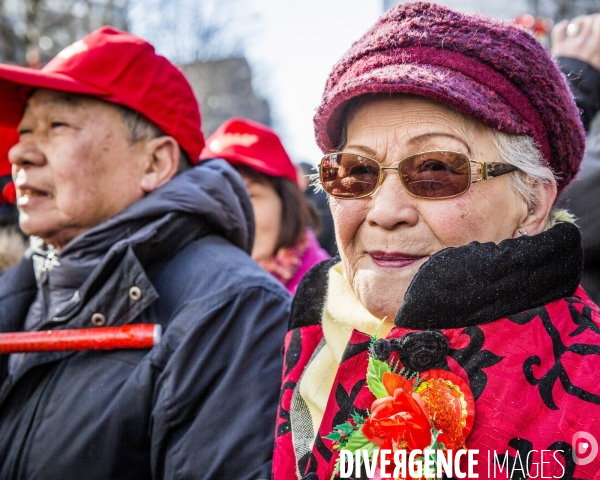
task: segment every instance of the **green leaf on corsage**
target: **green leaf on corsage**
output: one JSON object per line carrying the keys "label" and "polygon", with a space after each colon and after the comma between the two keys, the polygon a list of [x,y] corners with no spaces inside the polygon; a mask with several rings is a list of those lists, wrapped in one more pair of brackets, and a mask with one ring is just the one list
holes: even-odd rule
{"label": "green leaf on corsage", "polygon": [[331,433],[323,438],[330,440],[337,445],[334,445],[334,451],[344,447],[353,434],[362,427],[366,419],[361,416],[357,411],[351,415],[352,422],[348,421],[342,424],[336,425]]}
{"label": "green leaf on corsage", "polygon": [[389,396],[383,384],[382,379],[383,374],[387,372],[391,372],[389,365],[385,362],[383,362],[372,357],[369,357],[368,369],[366,378],[369,389],[376,398],[380,398]]}
{"label": "green leaf on corsage", "polygon": [[379,448],[375,444],[371,443],[369,439],[363,434],[362,430],[357,430],[349,439],[343,449],[351,451],[353,453],[358,450],[368,449],[371,453],[375,448]]}
{"label": "green leaf on corsage", "polygon": [[[351,417],[357,422],[360,420],[359,424],[355,426],[348,422],[336,426],[333,432],[324,438],[333,440],[334,434],[338,431],[344,432],[345,428],[344,425],[349,425],[353,427],[353,431],[348,434],[348,436],[343,436],[342,433],[338,432],[342,439],[339,444],[334,447],[334,450],[349,450],[353,455],[356,450],[366,450],[371,458],[373,452],[379,449],[379,447],[371,442],[369,440],[363,433],[361,429],[365,419],[356,414]],[[338,472],[340,467],[340,457],[338,457],[331,478],[332,480]],[[362,465],[362,455],[360,461]]]}

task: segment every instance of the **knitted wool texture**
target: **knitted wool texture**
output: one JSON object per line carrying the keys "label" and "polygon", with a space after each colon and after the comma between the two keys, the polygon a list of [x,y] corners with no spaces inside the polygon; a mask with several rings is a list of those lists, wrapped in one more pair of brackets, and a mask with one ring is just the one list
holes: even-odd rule
{"label": "knitted wool texture", "polygon": [[545,48],[531,35],[514,24],[494,20],[478,15],[463,14],[437,4],[419,2],[399,5],[382,16],[370,31],[357,41],[334,67],[327,81],[322,101],[317,110],[314,121],[317,143],[324,152],[333,152],[339,141],[347,102],[352,98],[371,93],[402,93],[418,95],[440,102],[496,130],[510,134],[528,135],[534,138],[547,164],[558,177],[559,194],[576,174],[584,153],[585,135],[578,111],[564,76]]}

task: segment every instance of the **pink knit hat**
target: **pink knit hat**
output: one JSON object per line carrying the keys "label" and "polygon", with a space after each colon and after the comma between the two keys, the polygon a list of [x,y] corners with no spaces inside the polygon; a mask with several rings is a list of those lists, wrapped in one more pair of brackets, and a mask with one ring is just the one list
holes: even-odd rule
{"label": "pink knit hat", "polygon": [[533,137],[548,165],[558,176],[559,194],[577,173],[584,152],[585,136],[579,113],[564,77],[547,51],[533,36],[514,24],[492,20],[482,16],[459,13],[441,5],[419,2],[399,5],[382,16],[370,31],[357,41],[335,66],[328,79],[321,103],[317,110],[314,120],[317,143],[324,152],[332,152],[339,141],[347,102],[360,95],[374,93],[401,93],[412,94],[435,100],[479,121],[489,127],[506,133]]}

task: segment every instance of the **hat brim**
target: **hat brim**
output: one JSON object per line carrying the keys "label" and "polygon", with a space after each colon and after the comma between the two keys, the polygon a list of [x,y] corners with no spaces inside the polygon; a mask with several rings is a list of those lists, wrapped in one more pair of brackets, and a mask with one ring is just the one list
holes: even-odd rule
{"label": "hat brim", "polygon": [[72,78],[63,74],[10,65],[0,65],[0,125],[15,127],[20,122],[28,97],[32,90],[40,88],[60,91],[69,93],[98,96],[107,96],[108,93],[98,88]]}
{"label": "hat brim", "polygon": [[[338,148],[347,106],[351,99],[370,94],[410,94],[434,100],[479,121],[488,127],[518,135],[532,134],[520,120],[519,116],[504,99],[492,90],[461,73],[446,67],[407,63],[386,65],[354,77],[349,76],[348,81],[342,81],[332,90],[324,103],[325,108],[318,111],[315,117],[315,128],[317,136],[317,143],[323,152],[328,153]],[[448,77],[461,77],[458,81],[452,82],[452,88],[444,87]],[[484,114],[490,108],[497,112],[494,117]],[[506,119],[502,125],[498,124],[497,118]],[[326,126],[322,128],[322,119],[326,119]]]}

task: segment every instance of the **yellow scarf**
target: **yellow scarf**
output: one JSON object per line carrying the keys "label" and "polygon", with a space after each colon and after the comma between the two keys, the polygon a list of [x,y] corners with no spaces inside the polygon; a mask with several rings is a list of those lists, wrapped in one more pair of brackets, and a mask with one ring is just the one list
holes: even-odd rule
{"label": "yellow scarf", "polygon": [[[299,392],[309,409],[313,426],[313,432],[318,432],[339,365],[353,329],[372,335],[381,321],[369,313],[356,297],[349,282],[344,273],[342,264],[338,263],[329,269],[327,294],[322,319],[322,327],[325,341],[325,345],[308,364],[300,381]],[[380,329],[378,336],[382,338],[387,336],[393,326],[393,318],[384,323]]]}

